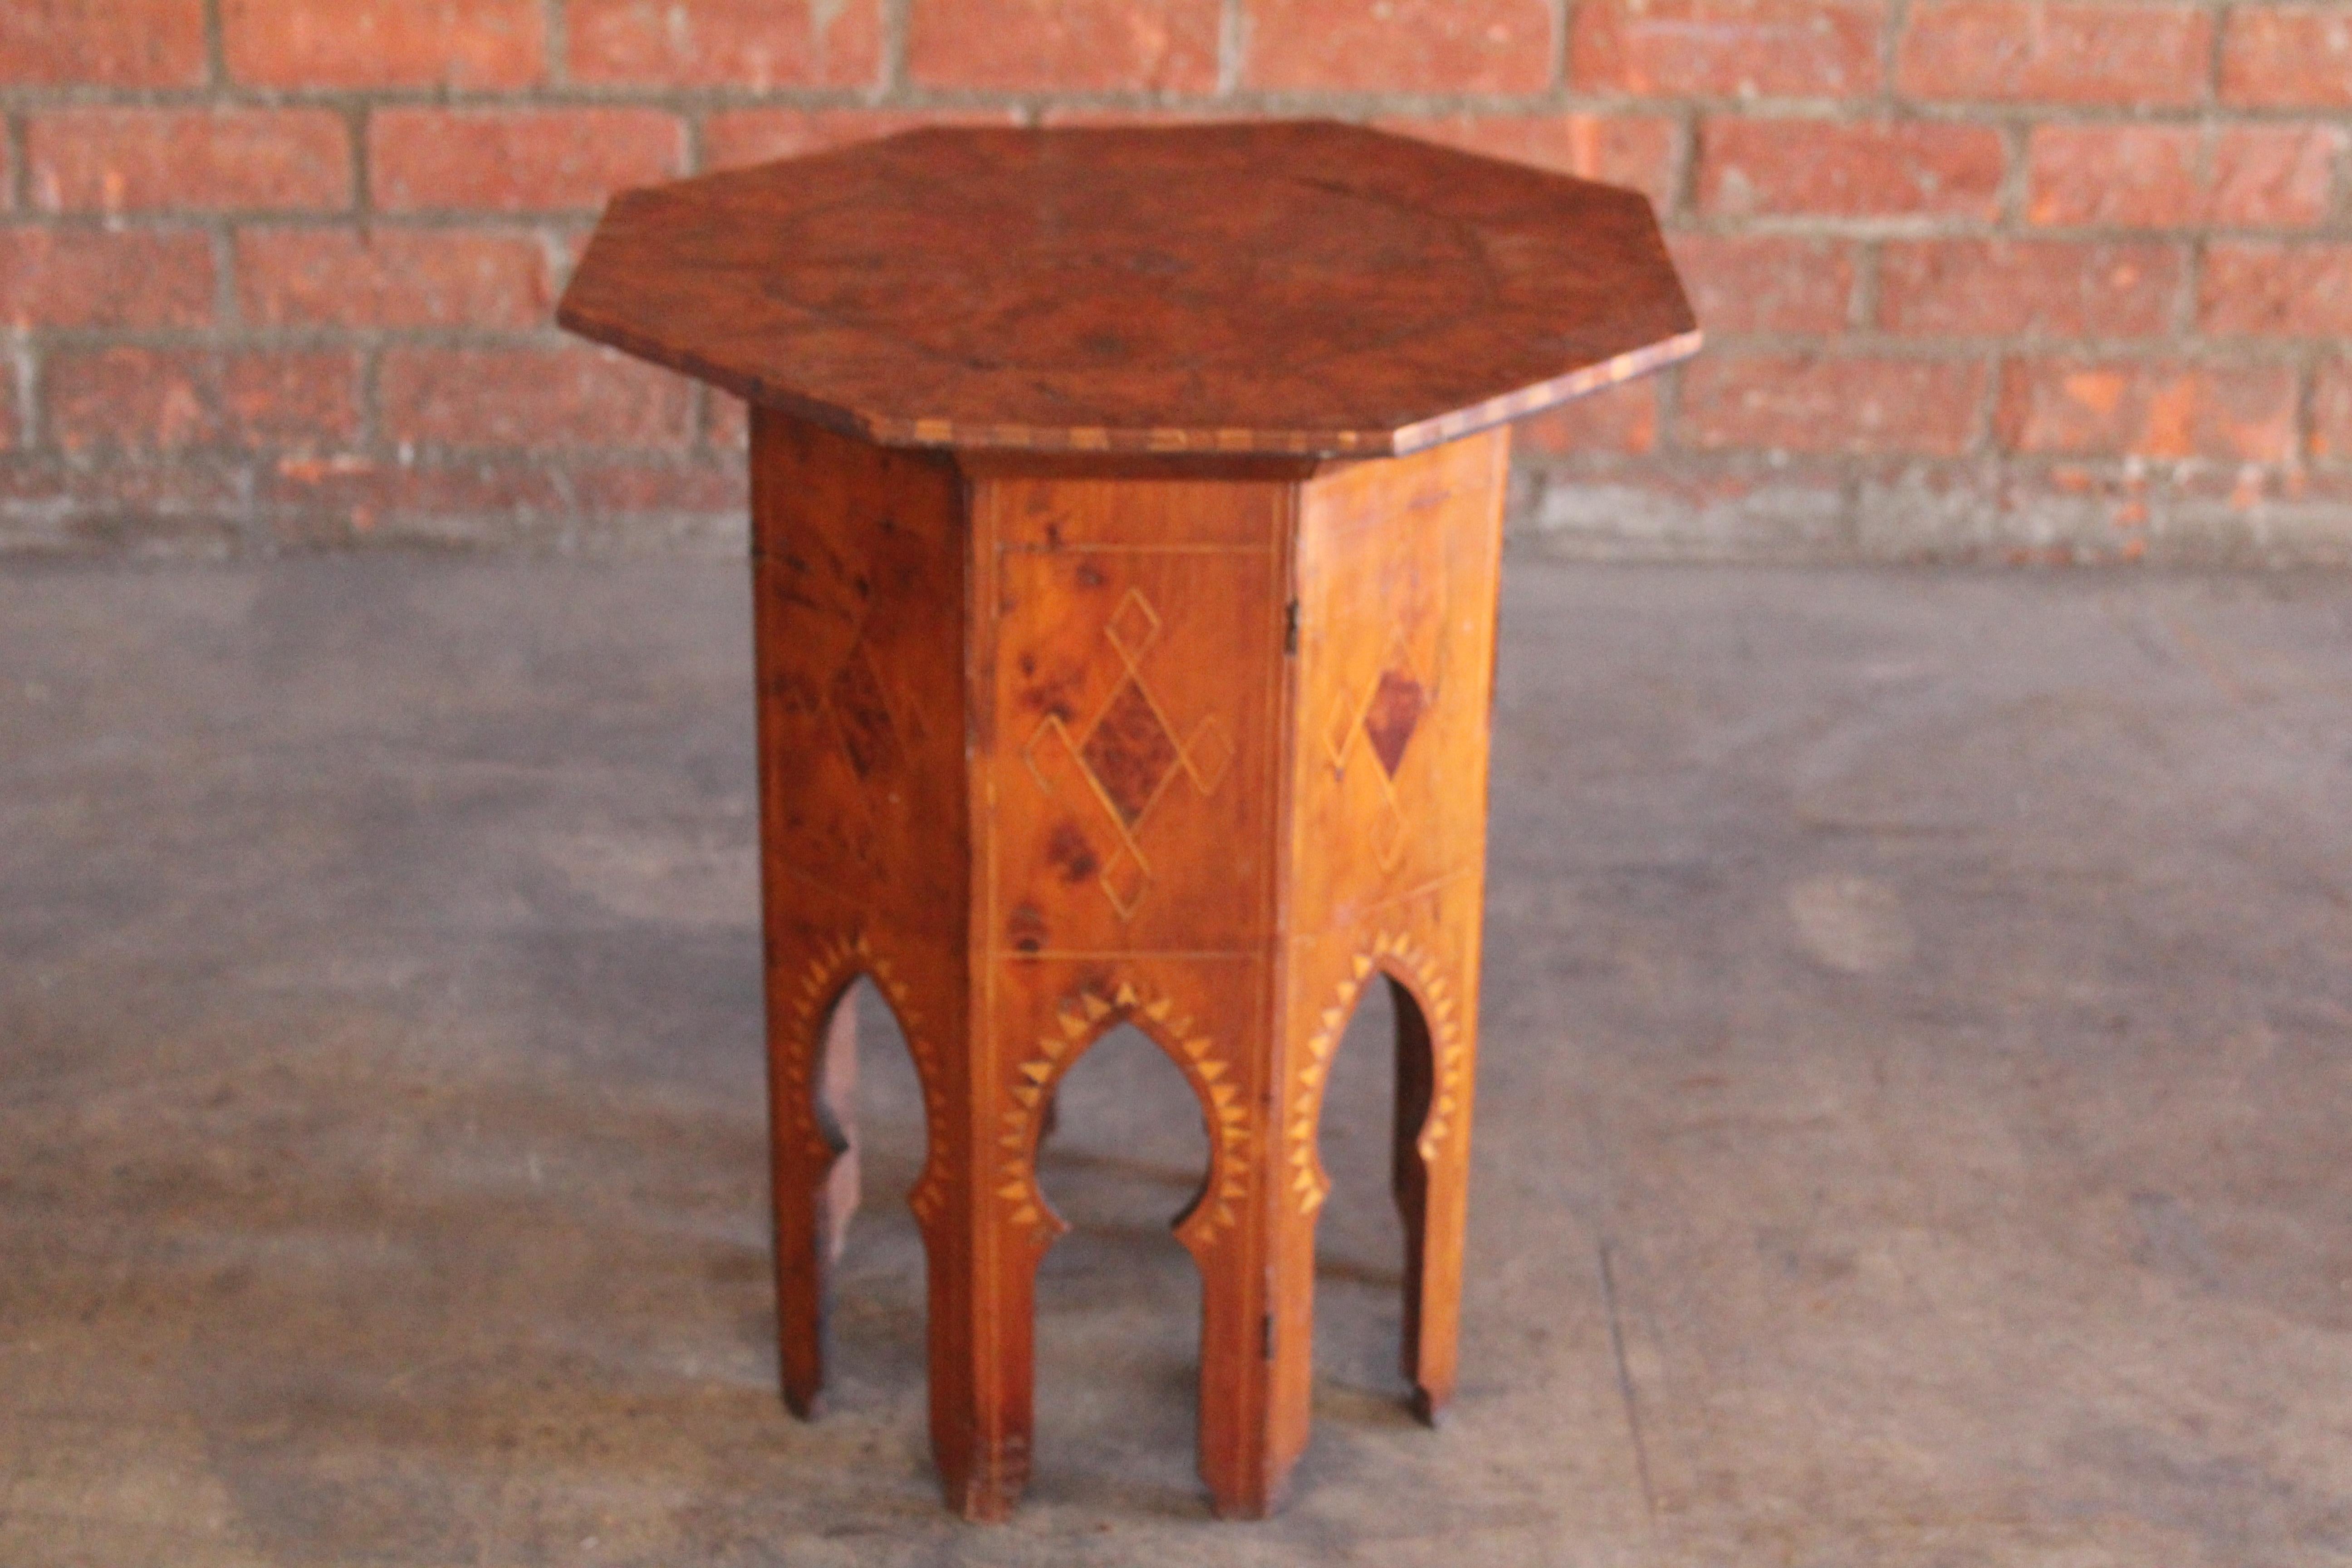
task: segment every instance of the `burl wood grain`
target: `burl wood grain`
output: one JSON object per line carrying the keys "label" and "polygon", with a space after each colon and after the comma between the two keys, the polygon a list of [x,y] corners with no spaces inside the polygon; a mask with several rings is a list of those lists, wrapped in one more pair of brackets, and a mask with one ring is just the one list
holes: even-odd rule
{"label": "burl wood grain", "polygon": [[856,974],[871,974],[904,1026],[923,1086],[930,1153],[912,1200],[928,1246],[933,1440],[948,1500],[971,1518],[1002,1518],[1031,1466],[1034,1273],[1063,1226],[1038,1190],[1034,1161],[1062,1074],[1112,1027],[1132,1022],[1182,1070],[1210,1135],[1210,1168],[1175,1232],[1202,1269],[1200,1470],[1221,1513],[1255,1517],[1273,1507],[1308,1436],[1314,1227],[1327,1185],[1316,1152],[1322,1085],[1349,1016],[1369,984],[1395,986],[1399,1014],[1396,1191],[1408,1232],[1405,1368],[1424,1418],[1452,1392],[1473,1072],[1488,708],[1506,437],[1483,434],[1408,458],[1339,467],[1241,463],[1221,468],[894,454],[764,410],[753,426],[763,817],[782,1367],[793,1407],[813,1414],[823,1388],[824,1275],[839,1230],[851,1130],[836,1088],[846,1037],[834,1005]]}
{"label": "burl wood grain", "polygon": [[1551,405],[1695,353],[1700,338],[1647,202],[1637,194],[1336,122],[1294,121],[1138,129],[932,128],[833,153],[622,194],[608,207],[561,304],[560,321],[573,330],[814,422],[887,445],[984,449],[1336,455],[1407,453]]}

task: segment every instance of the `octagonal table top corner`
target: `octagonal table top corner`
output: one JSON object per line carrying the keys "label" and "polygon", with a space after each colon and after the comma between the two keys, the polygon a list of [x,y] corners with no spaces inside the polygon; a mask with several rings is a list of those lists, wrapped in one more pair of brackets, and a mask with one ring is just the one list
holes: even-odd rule
{"label": "octagonal table top corner", "polygon": [[1402,454],[1554,405],[1695,354],[1701,335],[1648,202],[1638,193],[1333,121],[1276,121],[1117,128],[931,127],[813,155],[619,194],[608,205],[564,294],[558,320],[571,331],[825,426],[884,445],[1006,451],[1368,456]]}

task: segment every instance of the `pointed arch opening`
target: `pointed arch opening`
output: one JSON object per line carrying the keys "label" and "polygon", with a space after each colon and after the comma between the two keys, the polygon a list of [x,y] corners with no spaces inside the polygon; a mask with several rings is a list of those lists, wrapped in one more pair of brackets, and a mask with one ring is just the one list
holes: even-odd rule
{"label": "pointed arch opening", "polygon": [[1418,1144],[1433,1107],[1437,1066],[1428,1012],[1408,979],[1383,962],[1374,972],[1384,984],[1363,985],[1330,1060],[1316,1128],[1318,1162],[1327,1184],[1317,1221],[1315,1360],[1318,1378],[1382,1404],[1411,1399],[1414,1386],[1402,1367],[1400,1348],[1414,1331],[1424,1166]]}
{"label": "pointed arch opening", "polygon": [[907,1388],[922,1388],[926,1372],[926,1254],[919,1226],[908,1202],[925,1172],[930,1142],[925,1092],[902,1022],[889,999],[869,973],[859,970],[846,978],[822,1016],[819,1049],[810,1086],[819,1135],[838,1152],[827,1183],[824,1205],[830,1262],[826,1273],[826,1403],[834,1409],[903,1405]]}
{"label": "pointed arch opening", "polygon": [[1035,1165],[1038,1186],[1067,1229],[1039,1261],[1035,1280],[1035,1442],[1055,1460],[1038,1474],[1077,1488],[1149,1486],[1188,1497],[1192,1491],[1202,1303],[1200,1273],[1174,1230],[1203,1197],[1212,1169],[1210,1135],[1202,1100],[1166,1046],[1129,1018],[1113,1023],[1083,1047],[1053,1081],[1051,1131],[1041,1140]]}

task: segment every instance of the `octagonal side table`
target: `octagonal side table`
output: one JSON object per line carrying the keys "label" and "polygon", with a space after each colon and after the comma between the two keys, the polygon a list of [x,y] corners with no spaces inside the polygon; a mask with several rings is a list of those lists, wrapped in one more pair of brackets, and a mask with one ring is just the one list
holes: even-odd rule
{"label": "octagonal side table", "polygon": [[1637,195],[1328,121],[1143,130],[940,130],[618,196],[605,213],[560,309],[564,325],[749,398],[765,940],[780,1345],[787,1402],[812,1415],[824,1390],[825,1278],[856,1197],[845,990],[868,975],[901,1022],[922,1086],[929,1149],[911,1202],[927,1244],[932,1444],[949,1502],[971,1518],[1003,1517],[1030,1470],[1033,1274],[1061,1225],[1036,1186],[1035,1157],[1060,1075],[1110,1027],[1135,1023],[1186,1075],[1210,1132],[1210,1169],[1175,1230],[1202,1276],[1200,1468],[1220,1513],[1256,1517],[1273,1507],[1308,1434],[1314,1225],[1328,1185],[1316,1151],[1324,1074],[1360,996],[1384,983],[1398,1002],[1394,1189],[1407,1229],[1402,1364],[1425,1420],[1453,1390],[1475,1048],[1489,717],[1508,420],[1693,353],[1700,337],[1646,203]]}

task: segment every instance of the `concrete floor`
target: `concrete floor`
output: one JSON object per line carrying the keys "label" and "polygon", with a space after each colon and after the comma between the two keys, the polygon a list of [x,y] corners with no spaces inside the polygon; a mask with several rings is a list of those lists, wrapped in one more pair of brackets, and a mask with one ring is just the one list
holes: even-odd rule
{"label": "concrete floor", "polygon": [[1048,1260],[1041,1288],[1038,1479],[1016,1523],[966,1527],[939,1508],[923,1439],[919,1256],[901,1205],[919,1145],[911,1074],[888,1047],[866,1051],[867,1190],[842,1291],[836,1413],[800,1426],[774,1395],[765,1235],[745,585],[739,567],[506,563],[374,557],[171,570],[10,567],[0,588],[0,1564],[237,1564],[1390,1563],[2258,1568],[2352,1560],[2352,579],[1803,574],[1513,564],[1506,600],[1487,992],[1461,1399],[1447,1430],[1418,1430],[1394,1405],[1395,1229],[1383,1195],[1384,1064],[1366,1017],[1346,1045],[1328,1123],[1316,1436],[1286,1514],[1263,1526],[1211,1522],[1191,1473],[1191,1264],[1164,1232],[1202,1158],[1186,1090],[1148,1045],[1114,1042],[1076,1069],[1045,1184],[1079,1228]]}

